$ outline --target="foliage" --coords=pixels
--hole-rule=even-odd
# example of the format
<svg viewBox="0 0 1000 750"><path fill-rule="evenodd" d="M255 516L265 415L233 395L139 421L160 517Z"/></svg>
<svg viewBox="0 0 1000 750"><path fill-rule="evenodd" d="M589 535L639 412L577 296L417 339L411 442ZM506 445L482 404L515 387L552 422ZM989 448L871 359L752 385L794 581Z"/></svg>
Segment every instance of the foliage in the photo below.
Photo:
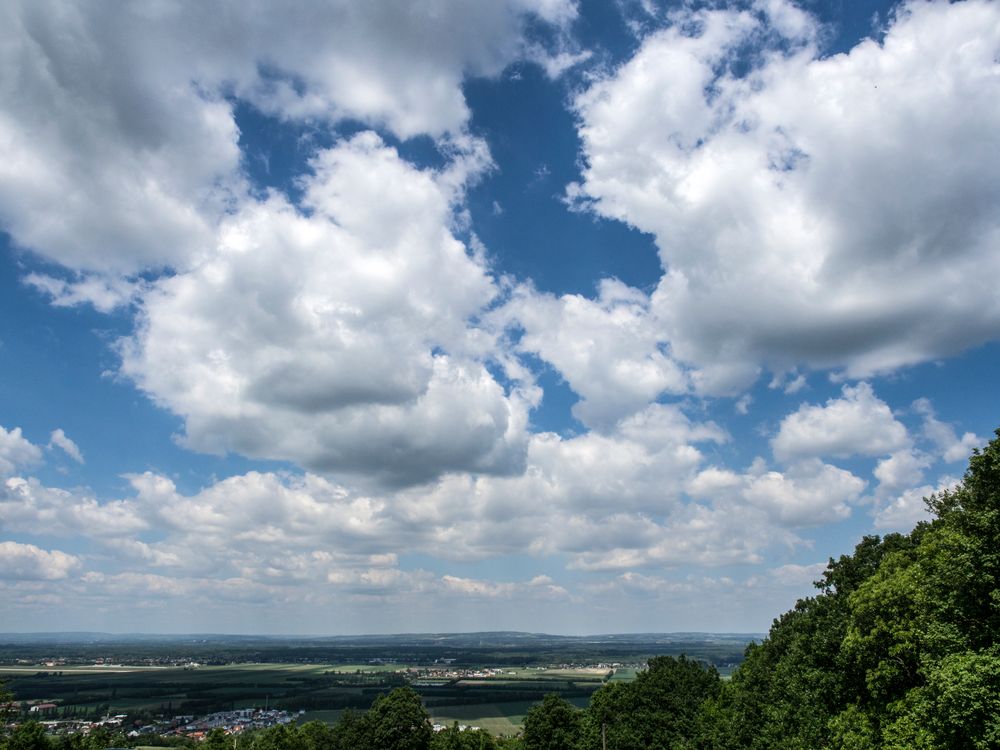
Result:
<svg viewBox="0 0 1000 750"><path fill-rule="evenodd" d="M776 620L765 642L749 647L744 661L718 699L704 710L700 737L705 747L748 748L934 749L1000 748L1000 430L983 452L975 452L962 482L953 490L926 499L935 520L919 524L909 535L864 538L853 554L830 562L816 597L799 601L794 609Z"/></svg>
<svg viewBox="0 0 1000 750"><path fill-rule="evenodd" d="M2 750L51 750L50 742L46 736L42 725L34 721L20 723L15 729L5 740Z"/></svg>
<svg viewBox="0 0 1000 750"><path fill-rule="evenodd" d="M432 731L428 715L421 702L420 697L412 688L396 688L386 696L380 696L364 716L363 725L363 736L364 746L376 750L426 750L430 745Z"/></svg>
<svg viewBox="0 0 1000 750"><path fill-rule="evenodd" d="M557 694L549 694L538 704L531 707L525 716L523 734L523 745L526 750L573 750L578 742L580 727L580 711Z"/></svg>
<svg viewBox="0 0 1000 750"><path fill-rule="evenodd" d="M12 692L6 687L6 683L0 679L0 724L5 724L10 716L13 712L14 697Z"/></svg>
<svg viewBox="0 0 1000 750"><path fill-rule="evenodd" d="M482 729L468 729L460 730L459 725L456 721L452 726L434 734L430 746L431 750L498 750L497 742L490 733Z"/></svg>
<svg viewBox="0 0 1000 750"><path fill-rule="evenodd" d="M227 736L221 728L216 728L209 731L199 747L203 750L229 750L231 743L227 738Z"/></svg>
<svg viewBox="0 0 1000 750"><path fill-rule="evenodd" d="M580 747L586 750L636 750L653 747L669 748L690 746L699 731L704 702L718 696L721 680L714 667L706 667L692 659L663 656L650 659L647 667L632 683L610 683L595 693L583 717Z"/></svg>

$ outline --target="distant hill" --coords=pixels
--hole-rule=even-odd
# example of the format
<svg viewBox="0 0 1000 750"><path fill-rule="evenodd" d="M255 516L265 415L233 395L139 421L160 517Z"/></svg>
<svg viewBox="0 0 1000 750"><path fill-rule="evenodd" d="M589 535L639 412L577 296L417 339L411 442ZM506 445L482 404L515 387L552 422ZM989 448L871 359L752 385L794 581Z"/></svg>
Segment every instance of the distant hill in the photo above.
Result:
<svg viewBox="0 0 1000 750"><path fill-rule="evenodd" d="M525 646L595 645L606 644L672 644L716 642L731 642L744 643L764 638L764 633L720 633L698 632L601 634L579 636L509 631L492 631L461 633L410 633L320 636L192 633L188 634L118 633L80 631L59 632L0 633L0 644L92 644L96 643L119 644L137 643L152 644L196 644L213 643L221 645L262 646L354 645L370 647L382 644L397 647L407 645L495 648Z"/></svg>

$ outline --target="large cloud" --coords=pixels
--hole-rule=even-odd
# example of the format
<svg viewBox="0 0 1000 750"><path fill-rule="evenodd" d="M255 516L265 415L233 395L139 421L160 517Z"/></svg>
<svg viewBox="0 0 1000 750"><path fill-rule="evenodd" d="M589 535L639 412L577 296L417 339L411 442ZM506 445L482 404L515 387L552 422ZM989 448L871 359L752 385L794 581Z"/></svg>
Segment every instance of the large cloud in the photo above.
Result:
<svg viewBox="0 0 1000 750"><path fill-rule="evenodd" d="M529 286L519 286L505 305L494 314L493 321L522 333L515 347L518 352L536 355L556 368L582 400L572 408L574 415L589 427L607 430L621 419L636 412L664 392L685 393L689 386L683 371L669 356L659 341L659 332L649 313L648 299L645 294L616 280L605 279L600 284L596 301L573 293L557 297L540 293Z"/></svg>
<svg viewBox="0 0 1000 750"><path fill-rule="evenodd" d="M783 471L769 469L763 459L757 459L743 474L712 466L699 473L688 485L688 492L695 497L713 499L719 508L734 507L741 513L747 512L741 507L744 503L763 512L772 524L791 527L809 527L844 519L850 515L852 505L858 502L867 482L849 472L815 459L798 461Z"/></svg>
<svg viewBox="0 0 1000 750"><path fill-rule="evenodd" d="M155 400L185 418L187 446L204 451L234 451L254 457L286 459L313 470L357 472L402 484L428 480L445 471L509 472L522 468L528 404L520 390L508 395L483 364L494 342L471 322L498 294L483 262L452 234L452 203L465 171L477 167L464 161L442 172L416 170L370 131L317 155L312 176L303 182L307 216L276 195L227 219L214 254L190 270L159 281L143 298L139 331L123 344L123 371Z"/></svg>
<svg viewBox="0 0 1000 750"><path fill-rule="evenodd" d="M551 434L536 435L528 442L528 469L519 476L450 474L432 484L395 491L372 492L341 485L322 477L255 472L220 480L191 495L180 492L170 479L151 473L130 476L134 497L101 502L86 494L49 488L34 479L10 478L0 498L0 522L6 530L29 534L44 528L48 533L88 539L135 573L165 570L195 578L242 577L288 586L321 579L338 585L379 578L379 571L398 571L400 554L420 552L454 560L472 560L507 554L570 555L578 567L597 569L653 564L717 563L753 560L772 537L765 532L746 539L747 515L736 508L685 507L684 489L704 460L695 443L720 443L726 437L716 425L692 422L676 407L657 405L622 423L612 434L564 438ZM754 524L767 526L767 516L749 508Z"/></svg>
<svg viewBox="0 0 1000 750"><path fill-rule="evenodd" d="M905 426L894 417L888 405L876 396L870 384L863 382L853 386L843 386L842 398L831 398L823 406L802 404L798 410L782 419L778 433L772 441L772 448L779 459L786 460L798 457L825 456L847 457L853 455L878 456L902 449L910 444L910 437Z"/></svg>
<svg viewBox="0 0 1000 750"><path fill-rule="evenodd" d="M814 460L795 465L785 472L769 471L751 474L747 479L747 485L742 494L748 502L769 512L780 522L798 526L818 525L849 517L851 504L857 502L865 486L865 482L848 471Z"/></svg>
<svg viewBox="0 0 1000 750"><path fill-rule="evenodd" d="M550 63L544 49L526 39L526 25L538 19L559 35L577 12L571 0L534 0L359 3L343 0L282 3L228 1L209 5L191 1L139 5L25 0L5 3L0 13L0 225L17 243L73 269L133 272L148 267L183 265L213 245L214 225L231 201L244 195L238 166L241 158L231 102L236 97L280 118L329 122L349 118L385 127L403 138L424 133L439 137L460 133L469 115L460 86L467 75L493 75L519 56Z"/></svg>
<svg viewBox="0 0 1000 750"><path fill-rule="evenodd" d="M539 555L569 553L574 559L618 549L640 552L681 535L675 527L687 524L683 490L686 479L694 475L704 459L695 443L723 442L725 435L716 425L693 423L676 408L654 404L607 435L593 433L565 439L550 432L533 436L529 444L526 472L513 477L449 476L433 487L417 489L396 497L396 515L411 540L432 531L430 539L440 555L457 558L478 558L527 552ZM720 546L703 545L701 538L673 557L677 561L704 554L706 558L727 553Z"/></svg>
<svg viewBox="0 0 1000 750"><path fill-rule="evenodd" d="M155 594L189 606L257 607L273 601L316 612L347 600L353 605L403 606L419 599L426 606L452 606L455 596L522 604L556 598L571 606L581 591L619 593L623 601L695 592L700 579L684 578L690 566L755 565L808 544L801 530L848 517L867 486L862 478L813 458L795 457L786 467L770 468L760 458L742 473L706 464L706 453L728 439L717 425L692 421L678 406L655 404L605 432L566 437L548 433L529 437L525 472L509 476L450 473L429 484L393 490L352 486L313 474L250 472L215 481L195 492L182 492L169 477L150 472L128 476L133 491L128 498L102 501L85 492L50 489L34 478L9 478L0 492L0 527L8 533L63 535L85 550L86 569L70 591L55 579L8 593L20 605L53 606L44 596L66 597L75 607L89 601L114 608L132 596ZM520 581L468 575L470 561L501 560L510 555L531 555L552 574ZM900 527L920 517L920 490L874 498L878 527ZM753 589L790 586L814 573L793 564L747 582ZM413 565L412 555L436 557L436 574ZM555 572L562 566L575 571L566 582ZM604 578L610 570L620 575L610 582Z"/></svg>
<svg viewBox="0 0 1000 750"><path fill-rule="evenodd" d="M134 534L148 529L149 525L133 502L127 500L102 502L89 493L68 491L63 489L47 487L35 478L12 477L0 484L0 524L5 531L75 535L81 534L92 537L118 536L124 534Z"/></svg>
<svg viewBox="0 0 1000 750"><path fill-rule="evenodd" d="M92 560L107 560L102 575L177 576L187 581L185 591L209 591L226 580L251 580L294 597L296 588L321 584L374 596L429 582L426 573L402 568L401 556L418 552L456 563L521 554L560 559L573 569L592 572L701 565L757 564L776 543L791 549L803 543L796 530L847 517L865 485L863 479L817 460L799 460L780 472L757 460L744 474L706 465L702 447L722 444L729 438L716 424L691 421L679 407L656 404L619 423L613 430L565 438L548 432L528 438L525 472L512 476L449 474L430 484L392 490L343 485L321 476L253 472L217 481L194 493L181 493L171 479L151 472L128 476L135 494L125 499L101 501L85 493L48 488L36 479L12 478L0 494L0 522L5 530L29 535L41 529L92 543ZM467 589L506 595L524 593L517 587L462 582L464 575L443 581L444 590Z"/></svg>
<svg viewBox="0 0 1000 750"><path fill-rule="evenodd" d="M982 0L957 3L916 1L901 6L880 42L866 40L846 54L822 57L814 44L815 30L800 16L790 24L787 3L769 3L769 13L730 10L678 11L671 27L648 36L633 59L576 98L586 169L569 194L576 203L655 235L666 272L651 300L651 313L675 356L697 367L693 382L705 392L732 392L752 381L760 364L780 372L798 365L843 368L854 377L946 355L1000 335L1000 309L993 281L1000 273L1000 84L995 54L1000 42L1000 5ZM749 73L735 76L732 62L748 49L757 51Z"/></svg>
<svg viewBox="0 0 1000 750"><path fill-rule="evenodd" d="M0 542L0 578L18 580L53 580L64 579L75 569L80 566L80 561L77 557L58 550L47 551L30 544L24 544L8 541Z"/></svg>

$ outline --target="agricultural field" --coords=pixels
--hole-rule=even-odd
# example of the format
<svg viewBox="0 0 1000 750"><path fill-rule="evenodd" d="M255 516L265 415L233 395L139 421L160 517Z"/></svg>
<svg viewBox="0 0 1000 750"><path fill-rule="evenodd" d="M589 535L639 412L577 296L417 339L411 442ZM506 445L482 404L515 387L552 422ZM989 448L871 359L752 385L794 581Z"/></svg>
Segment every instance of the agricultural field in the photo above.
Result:
<svg viewBox="0 0 1000 750"><path fill-rule="evenodd" d="M515 701L511 702L483 704L464 706L448 706L429 710L433 722L449 726L455 722L469 726L475 726L486 730L497 736L515 734L519 732L527 712L536 701ZM581 708L586 707L589 699L572 698L568 701Z"/></svg>
<svg viewBox="0 0 1000 750"><path fill-rule="evenodd" d="M528 708L552 692L579 706L586 706L592 694L609 680L631 680L648 657L663 653L688 655L716 665L724 673L739 660L748 639L726 636L611 636L601 640L500 633L433 636L408 636L310 641L234 642L202 638L176 643L130 642L0 643L0 675L27 718L31 704L54 703L41 719L96 719L109 714L126 714L130 722L256 707L288 711L303 721L336 722L346 709L366 710L377 696L404 684L413 686L436 723L477 725L497 734L516 733Z"/></svg>
<svg viewBox="0 0 1000 750"><path fill-rule="evenodd" d="M81 717L96 713L202 714L226 709L265 706L290 710L311 709L366 708L378 693L405 683L403 679L393 673L358 666L328 665L237 664L223 667L213 666L193 668L71 667L0 667L0 679L5 680L19 702L53 702L60 706L55 715Z"/></svg>
<svg viewBox="0 0 1000 750"><path fill-rule="evenodd" d="M296 712L303 710L300 720L335 722L347 708L364 709L379 695L409 681L400 671L408 668L410 675L426 669L410 665L373 666L369 665L238 664L189 668L106 666L68 666L55 668L32 666L0 667L0 679L5 681L21 703L52 702L59 708L46 713L46 718L83 718L109 714L124 714L137 717L199 715L222 710L264 706ZM504 670L496 675L409 680L421 695L435 722L473 724L499 734L516 732L528 707L548 693L558 693L577 705L586 706L591 693L600 687L612 672L606 669L530 667Z"/></svg>

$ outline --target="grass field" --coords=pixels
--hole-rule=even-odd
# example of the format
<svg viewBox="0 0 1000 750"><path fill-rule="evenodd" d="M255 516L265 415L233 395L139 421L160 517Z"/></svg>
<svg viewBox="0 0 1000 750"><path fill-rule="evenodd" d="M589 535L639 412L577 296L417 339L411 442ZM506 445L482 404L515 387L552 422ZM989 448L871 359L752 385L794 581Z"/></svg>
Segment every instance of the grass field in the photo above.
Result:
<svg viewBox="0 0 1000 750"><path fill-rule="evenodd" d="M344 713L344 709L336 709L332 710L327 710L307 711L300 719L301 722L319 721L330 724L336 723Z"/></svg>
<svg viewBox="0 0 1000 750"><path fill-rule="evenodd" d="M477 726L495 735L510 735L518 733L522 728L524 717L535 701L514 701L508 702L461 706L445 706L429 709L433 721L449 726L454 722L471 726ZM580 708L588 706L589 698L569 698L569 702Z"/></svg>
<svg viewBox="0 0 1000 750"><path fill-rule="evenodd" d="M454 722L471 726L477 726L486 730L495 735L509 735L518 733L525 713L532 704L531 702L514 702L512 703L497 703L466 706L447 706L430 709L432 721L449 726Z"/></svg>
<svg viewBox="0 0 1000 750"><path fill-rule="evenodd" d="M98 666L80 666L76 665L51 667L42 665L35 665L31 666L0 666L0 677L7 675L15 676L29 674L33 675L42 672L56 673L61 672L76 674L123 674L127 673L159 671L171 669L171 667L149 666L126 666L120 665Z"/></svg>
<svg viewBox="0 0 1000 750"><path fill-rule="evenodd" d="M634 680L638 672L633 668L620 668L615 670L614 674L610 679L613 681L629 681Z"/></svg>

